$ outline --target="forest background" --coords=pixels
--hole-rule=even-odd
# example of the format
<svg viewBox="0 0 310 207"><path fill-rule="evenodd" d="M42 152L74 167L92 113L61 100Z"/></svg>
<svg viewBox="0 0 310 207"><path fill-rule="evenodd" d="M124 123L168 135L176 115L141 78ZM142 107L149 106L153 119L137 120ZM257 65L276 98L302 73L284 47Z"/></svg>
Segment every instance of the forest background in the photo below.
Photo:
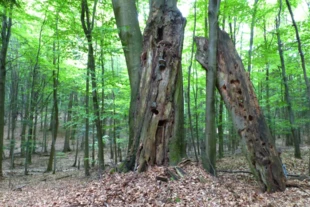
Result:
<svg viewBox="0 0 310 207"><path fill-rule="evenodd" d="M92 79L92 71L87 70L88 44L81 23L81 1L49 1L43 2L33 0L12 5L7 1L2 1L2 49L7 45L7 56L1 50L1 64L5 66L6 75L5 92L0 95L5 101L3 115L4 119L1 146L3 150L2 158L7 160L0 173L7 176L16 166L16 159L22 163L23 174L28 174L33 165L32 156L41 155L49 155L49 160L46 164L47 171L57 171L57 160L66 157L66 153L73 150L74 166L80 165L78 152L88 149L90 154L86 156L92 166L105 164L116 167L119 162L123 161L127 151L129 128L128 122L130 102L130 85L122 45L119 38L111 1L98 1L93 19L92 38L96 69L96 88L87 86L87 80ZM310 3L306 1L290 1L295 23L286 3L282 2L282 9L279 13L279 1L222 1L219 12L219 26L229 34L248 72L260 105L263 111L273 137L278 148L294 147L294 156L300 158L307 148L296 149L310 144L309 85L307 76L309 61L309 17ZM182 57L184 100L185 134L187 155L195 160L200 156L205 137L206 97L206 73L192 57L193 31L195 36L207 36L206 18L208 1L179 1L178 6L187 20ZM243 145L232 123L230 114L224 106L219 94L216 94L216 113L217 157L221 158L239 153ZM103 123L102 134L106 160L99 161L96 156L100 147L96 137L96 127L97 111L92 107L94 99L84 96L95 91L98 95L98 106L100 110L100 119ZM149 12L149 2L140 0L136 2L141 32L146 25ZM281 59L277 37L281 34L283 55ZM53 114L59 116L59 123L53 123ZM277 24L276 18L281 18L281 25ZM91 10L94 2L88 2ZM300 36L296 39L296 27ZM90 126L84 125L87 119ZM283 59L286 71L283 71Z"/></svg>

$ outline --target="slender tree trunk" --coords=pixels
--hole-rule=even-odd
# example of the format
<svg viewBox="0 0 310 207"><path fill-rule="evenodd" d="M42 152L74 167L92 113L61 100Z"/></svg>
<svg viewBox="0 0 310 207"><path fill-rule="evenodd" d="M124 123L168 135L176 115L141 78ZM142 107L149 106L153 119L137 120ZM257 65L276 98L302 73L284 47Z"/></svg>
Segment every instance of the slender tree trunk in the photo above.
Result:
<svg viewBox="0 0 310 207"><path fill-rule="evenodd" d="M197 152L199 156L200 154L200 146L199 129L199 120L198 103L198 74L196 64L195 65L195 89L193 90L195 107L195 133L197 145Z"/></svg>
<svg viewBox="0 0 310 207"><path fill-rule="evenodd" d="M5 110L5 96L6 68L6 64L7 50L8 50L11 33L12 20L11 15L12 17L12 5L8 10L4 9L1 13L2 20L1 37L0 61L0 177L4 176L3 175L2 165L4 149L3 141L4 137L4 128L5 120L4 122Z"/></svg>
<svg viewBox="0 0 310 207"><path fill-rule="evenodd" d="M252 69L252 53L253 49L254 33L254 28L256 20L256 15L258 4L258 0L255 0L253 7L254 7L253 12L251 26L250 40L250 44L248 54L248 72L250 73Z"/></svg>
<svg viewBox="0 0 310 207"><path fill-rule="evenodd" d="M270 67L270 63L268 55L265 56L266 66L266 100L267 116L266 114L267 121L271 134L273 138L273 144L275 144L275 138L273 132L272 122L271 117L270 97L269 76ZM267 38L266 20L264 18L264 36L265 54L267 54L267 52L269 49Z"/></svg>
<svg viewBox="0 0 310 207"><path fill-rule="evenodd" d="M88 7L87 0L81 0L81 9L82 7L81 16L81 20L84 33L87 39L88 45L88 55L87 70L90 70L91 79L92 91L93 106L94 110L96 127L97 132L98 146L98 153L99 169L102 170L104 169L104 148L102 138L103 138L102 129L102 124L100 118L100 110L98 101L97 84L95 66L95 62L93 46L92 39L92 31L94 27L96 8L98 0L95 0L93 7L92 16L91 20L90 18L89 9Z"/></svg>
<svg viewBox="0 0 310 207"><path fill-rule="evenodd" d="M21 138L20 146L21 150L21 157L24 157L26 152L25 153L26 143L26 134L27 124L28 126L27 121L29 117L29 97L28 92L26 92L22 94L22 105L24 109L22 113L24 113L24 114L21 119L22 121L22 126L20 138ZM21 90L22 92L26 91L24 87L22 85ZM28 84L29 83L26 83L26 87Z"/></svg>
<svg viewBox="0 0 310 207"><path fill-rule="evenodd" d="M295 125L295 117L294 112L292 106L291 98L289 90L288 82L286 74L286 69L285 64L281 38L280 33L280 23L282 7L282 0L280 0L280 6L278 14L276 21L277 36L278 42L278 50L281 62L282 77L285 91L285 100L287 104L287 107L289 115L289 119L291 126L291 130L294 142L294 154L296 158L301 158L301 154L300 150L299 141Z"/></svg>
<svg viewBox="0 0 310 207"><path fill-rule="evenodd" d="M247 157L252 171L256 176L264 191L272 192L279 191L284 191L286 186L286 180L282 168L282 164L274 145L273 146L270 132L258 103L252 84L249 78L249 74L244 71L244 67L240 58L237 53L235 48L227 33L220 31L219 33L218 52L218 64L216 78L217 87L225 103L226 107L230 112L235 126L240 136L245 140L247 149ZM208 60L208 41L204 38L198 37L200 38L196 38L197 48L196 58L204 68L209 69Z"/></svg>
<svg viewBox="0 0 310 207"><path fill-rule="evenodd" d="M209 30L208 61L208 67L206 83L207 86L206 91L207 94L206 99L206 157L202 157L202 163L204 167L207 171L213 175L216 175L216 138L217 140L216 134L215 127L216 129L215 120L215 88L216 80L217 58L217 53L218 31L218 14L219 10L220 2L219 0L210 0L209 3L208 13L209 21Z"/></svg>
<svg viewBox="0 0 310 207"><path fill-rule="evenodd" d="M53 174L55 174L56 168L56 152L55 147L58 131L59 121L58 100L58 95L57 93L58 85L59 67L60 69L59 63L60 57L59 52L60 54L59 46L58 27L59 13L57 10L56 19L56 35L55 39L53 43L53 63L54 69L52 73L53 81L53 109L54 107L53 119L52 124L53 122L52 131L52 142L50 155L48 164L47 168L47 172L52 171L53 165L53 159L54 161L54 165ZM57 56L56 53L56 40L57 42Z"/></svg>
<svg viewBox="0 0 310 207"><path fill-rule="evenodd" d="M15 135L16 124L18 113L17 109L18 107L18 93L19 83L18 85L19 75L17 71L16 72L16 67L14 70L12 67L11 76L11 118L11 122L12 124L11 129L10 148L11 165L11 169L15 168L14 167L14 156L15 144L16 140Z"/></svg>
<svg viewBox="0 0 310 207"><path fill-rule="evenodd" d="M191 48L191 52L190 63L188 67L188 78L187 95L188 105L187 109L188 111L188 117L190 129L190 137L194 150L196 160L198 163L198 156L194 139L193 130L194 130L193 127L191 111L191 100L190 96L191 92L191 72L193 59L194 49L194 40L196 29L196 0L194 3L194 22L193 37L192 35L193 40Z"/></svg>
<svg viewBox="0 0 310 207"><path fill-rule="evenodd" d="M90 90L89 81L90 72L91 71L87 70L86 79L86 84L85 101L85 111L86 115L85 122L85 140L84 157L84 170L85 176L89 176L90 175L89 168L90 168L89 163L89 148L88 144L89 136L89 119L90 115L89 110L89 88ZM94 130L94 128L92 129ZM94 135L94 131L93 132Z"/></svg>
<svg viewBox="0 0 310 207"><path fill-rule="evenodd" d="M307 96L308 104L310 107L310 85L309 80L307 76L307 72L305 60L303 51L302 46L301 39L300 39L298 27L294 18L294 16L289 0L286 0L286 4L289 10L290 15L292 20L293 26L295 30L295 33L298 45L299 56L300 56L303 73L303 76L305 81L307 92Z"/></svg>
<svg viewBox="0 0 310 207"><path fill-rule="evenodd" d="M119 30L119 36L121 40L124 51L129 77L131 92L131 97L129 113L129 134L128 149L129 151L132 147L134 139L135 119L136 101L137 103L140 78L140 55L142 52L142 35L140 29L138 20L138 16L136 7L135 0L125 0L127 1L119 0L112 0L114 13L118 30ZM127 152L130 153L130 151Z"/></svg>
<svg viewBox="0 0 310 207"><path fill-rule="evenodd" d="M92 167L96 166L95 165L95 131L94 133L95 129L95 127L93 124L92 128L93 126L92 133Z"/></svg>
<svg viewBox="0 0 310 207"><path fill-rule="evenodd" d="M223 104L224 104L223 102L223 98L220 99L219 108L219 114L218 127L217 125L218 131L219 145L219 149L218 154L219 152L219 158L223 158L224 156L224 148L223 131L223 114L224 112L223 107L224 109Z"/></svg>
<svg viewBox="0 0 310 207"><path fill-rule="evenodd" d="M44 127L43 131L44 129L43 134L43 149L44 153L47 153L47 140L48 126L47 122L48 110L48 104L46 104L44 118Z"/></svg>
<svg viewBox="0 0 310 207"><path fill-rule="evenodd" d="M71 151L70 146L70 138L71 128L72 128L70 123L70 126L68 126L67 125L65 134L64 147L63 152L67 152ZM67 118L66 122L69 123L72 121L72 112L73 100L74 92L71 92L70 94L68 106ZM87 113L86 116L88 116Z"/></svg>
<svg viewBox="0 0 310 207"><path fill-rule="evenodd" d="M31 164L31 155L33 151L33 145L34 147L33 139L34 119L35 113L35 109L37 102L37 98L38 92L35 86L36 86L38 72L39 66L39 58L41 50L41 45L43 29L44 26L46 21L46 13L40 29L39 36L38 48L35 63L33 67L32 74L32 78L30 96L30 107L28 125L28 132L26 146L25 167L24 174L27 175L28 173L28 164Z"/></svg>

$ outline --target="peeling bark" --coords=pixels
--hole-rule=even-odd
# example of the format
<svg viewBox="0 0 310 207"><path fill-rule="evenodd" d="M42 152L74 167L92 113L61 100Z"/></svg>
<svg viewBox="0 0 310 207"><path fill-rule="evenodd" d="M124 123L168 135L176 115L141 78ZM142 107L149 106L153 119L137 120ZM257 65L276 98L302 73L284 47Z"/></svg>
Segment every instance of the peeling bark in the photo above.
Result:
<svg viewBox="0 0 310 207"><path fill-rule="evenodd" d="M136 123L134 139L134 144L127 159L126 167L130 169L135 161L138 166L138 170L142 171L146 170L147 166L175 164L185 155L185 151L183 127L183 97L181 61L181 54L184 34L185 20L177 9L175 3L168 2L154 1L151 10L147 26L144 32L143 41L143 51L141 57L141 77L136 108Z"/></svg>
<svg viewBox="0 0 310 207"><path fill-rule="evenodd" d="M217 87L222 97L227 108L231 113L235 127L242 139L246 142L247 150L247 156L251 169L256 176L264 191L272 192L285 190L285 185L286 179L283 173L281 161L275 148L272 143L272 138L264 117L260 108L249 77L249 74L245 72L244 67L240 58L237 53L235 48L227 33L219 30L218 55L218 64L216 77L217 81ZM208 41L204 38L200 37L196 37L197 51L196 58L201 65L206 69L208 68Z"/></svg>

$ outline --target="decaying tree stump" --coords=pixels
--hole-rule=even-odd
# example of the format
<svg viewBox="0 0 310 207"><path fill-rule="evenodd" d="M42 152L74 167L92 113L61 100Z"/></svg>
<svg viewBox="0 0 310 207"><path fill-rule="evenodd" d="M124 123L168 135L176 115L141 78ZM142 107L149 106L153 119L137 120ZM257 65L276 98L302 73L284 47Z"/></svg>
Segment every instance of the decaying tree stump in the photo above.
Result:
<svg viewBox="0 0 310 207"><path fill-rule="evenodd" d="M233 122L238 133L246 143L247 151L247 157L252 171L256 176L264 191L271 192L280 191L284 191L286 180L282 168L282 164L275 147L272 143L272 137L262 112L259 106L257 98L254 92L252 84L249 77L249 74L245 72L242 62L234 46L227 33L220 30L219 35L217 62L218 62L217 73L217 87L224 101L227 108L230 112L232 116ZM208 54L208 41L202 37L196 37L195 39L197 46L196 58L201 65L206 69L208 69L208 64L207 60Z"/></svg>
<svg viewBox="0 0 310 207"><path fill-rule="evenodd" d="M148 21L143 36L143 51L141 57L141 75L138 99L136 106L135 119L134 142L125 161L127 170L132 170L134 162L138 168L138 172L146 170L147 166L160 165L177 164L185 154L184 136L183 129L183 94L181 60L181 56L184 34L185 20L176 6L176 1L157 1L153 1Z"/></svg>

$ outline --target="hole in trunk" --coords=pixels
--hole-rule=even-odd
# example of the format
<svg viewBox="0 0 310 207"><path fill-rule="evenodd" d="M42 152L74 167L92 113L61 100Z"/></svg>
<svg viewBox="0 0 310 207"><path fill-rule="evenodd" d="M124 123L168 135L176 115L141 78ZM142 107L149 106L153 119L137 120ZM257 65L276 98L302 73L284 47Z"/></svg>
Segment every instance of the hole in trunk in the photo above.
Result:
<svg viewBox="0 0 310 207"><path fill-rule="evenodd" d="M166 120L160 120L158 123L159 128L160 126L164 126L166 122Z"/></svg>
<svg viewBox="0 0 310 207"><path fill-rule="evenodd" d="M224 90L226 90L226 88L227 88L225 84L222 86L223 91Z"/></svg>
<svg viewBox="0 0 310 207"><path fill-rule="evenodd" d="M241 89L239 89L241 88L237 89L237 93L241 95L242 93Z"/></svg>
<svg viewBox="0 0 310 207"><path fill-rule="evenodd" d="M236 68L237 70L238 65L236 62L234 65L235 70Z"/></svg>
<svg viewBox="0 0 310 207"><path fill-rule="evenodd" d="M158 37L157 38L158 42L162 40L163 38L163 28L158 28L157 33Z"/></svg>
<svg viewBox="0 0 310 207"><path fill-rule="evenodd" d="M240 81L238 80L231 80L230 83L233 84L240 84Z"/></svg>
<svg viewBox="0 0 310 207"><path fill-rule="evenodd" d="M248 117L249 121L251 121L253 120L253 116L249 115L249 119Z"/></svg>
<svg viewBox="0 0 310 207"><path fill-rule="evenodd" d="M157 109L154 108L150 110L153 111L151 112L157 115L159 112Z"/></svg>

